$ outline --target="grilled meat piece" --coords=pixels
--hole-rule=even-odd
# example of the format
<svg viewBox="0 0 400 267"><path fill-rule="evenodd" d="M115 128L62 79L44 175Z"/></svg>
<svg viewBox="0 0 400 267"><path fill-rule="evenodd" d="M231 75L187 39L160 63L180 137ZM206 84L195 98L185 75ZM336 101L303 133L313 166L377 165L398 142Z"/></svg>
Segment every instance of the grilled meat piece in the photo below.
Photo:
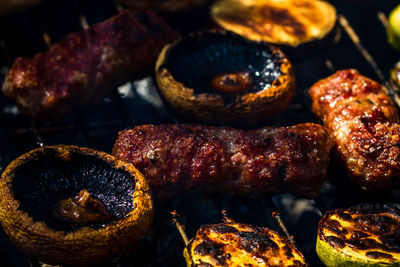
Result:
<svg viewBox="0 0 400 267"><path fill-rule="evenodd" d="M193 239L189 243L184 251L184 256L188 267L197 266L212 266L216 267L225 266L235 267L246 266L308 266L305 262L304 256L291 244L289 240L277 234L276 232L264 227L257 227L249 225L228 221L223 223L212 225L205 225L200 228Z"/></svg>
<svg viewBox="0 0 400 267"><path fill-rule="evenodd" d="M314 197L318 196L325 177L329 159L328 155L331 147L331 142L326 131L320 125L308 123L290 127L274 128L265 128L249 131L238 130L225 127L220 128L200 125L145 125L121 132L113 148L113 153L117 158L131 163L144 173L149 180L152 188L160 194L171 194L201 187L208 191L223 191L238 194L276 194L284 192L288 192L307 197Z"/></svg>
<svg viewBox="0 0 400 267"><path fill-rule="evenodd" d="M171 30L159 16L152 12L122 11L117 15L104 22L96 24L86 30L68 35L65 40L53 46L50 51L38 54L33 58L17 58L7 75L3 87L4 94L15 99L22 111L34 118L47 119L57 119L63 116L75 106L91 105L100 101L106 94L120 85L153 68L158 54L164 45L172 41L175 36Z"/></svg>
<svg viewBox="0 0 400 267"><path fill-rule="evenodd" d="M382 87L376 82L359 74L356 70L342 70L331 76L316 83L310 90L313 106L313 110L323 121L336 145L337 151L345 163L350 177L362 188L367 190L391 189L400 186L400 129L398 113L393 103Z"/></svg>

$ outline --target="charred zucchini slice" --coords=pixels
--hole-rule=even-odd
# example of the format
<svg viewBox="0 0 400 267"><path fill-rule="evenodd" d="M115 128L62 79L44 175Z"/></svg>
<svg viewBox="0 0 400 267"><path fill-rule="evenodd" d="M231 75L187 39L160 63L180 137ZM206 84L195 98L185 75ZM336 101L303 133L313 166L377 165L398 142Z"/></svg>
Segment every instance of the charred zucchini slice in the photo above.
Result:
<svg viewBox="0 0 400 267"><path fill-rule="evenodd" d="M131 165L118 160L112 156L102 152L86 148L71 146L60 145L40 148L27 153L14 160L5 170L1 177L0 184L0 218L3 229L13 243L32 258L49 264L64 265L84 266L112 261L116 257L129 250L145 237L151 225L153 217L152 199L149 187L144 177Z"/></svg>
<svg viewBox="0 0 400 267"><path fill-rule="evenodd" d="M192 121L217 125L254 126L273 118L287 107L295 92L295 79L293 67L288 59L280 50L261 43L251 42L238 35L221 31L207 31L194 33L173 44L166 46L160 54L156 66L156 78L159 90L166 103L182 118Z"/></svg>
<svg viewBox="0 0 400 267"><path fill-rule="evenodd" d="M372 204L355 206L348 209L340 209L327 212L323 217L319 224L317 245L316 249L319 257L326 266L400 266L400 205L397 204L383 205Z"/></svg>
<svg viewBox="0 0 400 267"><path fill-rule="evenodd" d="M400 5L399 5L390 13L389 18L389 25L387 29L388 35L388 40L391 45L396 49L400 51Z"/></svg>
<svg viewBox="0 0 400 267"><path fill-rule="evenodd" d="M231 266L229 267L250 266L307 266L303 255L285 238L270 229L232 222L225 222L219 224L202 226L184 250L184 257L188 267L202 266L208 267Z"/></svg>
<svg viewBox="0 0 400 267"><path fill-rule="evenodd" d="M303 44L323 39L338 29L336 9L326 1L312 0L219 0L212 6L211 13L212 18L216 24L224 29L234 32L247 38L254 41L260 41L293 47Z"/></svg>

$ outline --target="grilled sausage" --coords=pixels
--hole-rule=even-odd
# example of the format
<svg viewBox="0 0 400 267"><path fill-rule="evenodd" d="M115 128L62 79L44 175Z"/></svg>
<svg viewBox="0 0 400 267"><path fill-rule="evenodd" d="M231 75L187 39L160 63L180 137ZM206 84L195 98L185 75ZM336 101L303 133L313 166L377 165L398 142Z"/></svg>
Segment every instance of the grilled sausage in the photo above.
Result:
<svg viewBox="0 0 400 267"><path fill-rule="evenodd" d="M284 192L288 192L307 197L313 197L318 196L325 177L329 159L328 155L331 147L331 143L327 133L322 126L308 123L290 127L274 128L265 128L249 131L238 130L225 127L221 128L201 125L145 125L121 132L113 148L113 153L117 158L131 163L144 173L149 180L152 188L160 194L165 194L180 192L197 188L213 191L224 191L236 194L276 194Z"/></svg>
<svg viewBox="0 0 400 267"><path fill-rule="evenodd" d="M132 79L137 75L153 68L157 56L163 46L174 39L174 34L161 18L153 12L124 11L102 23L96 24L86 30L68 35L65 40L53 46L50 51L38 54L33 58L17 58L7 75L3 87L4 94L15 99L22 111L35 118L46 119L58 119L67 113L74 106L91 105L98 102L109 92L123 83Z"/></svg>
<svg viewBox="0 0 400 267"><path fill-rule="evenodd" d="M323 121L336 145L336 150L345 163L350 177L362 188L366 190L374 190L395 188L400 186L400 129L398 112L390 98L378 83L360 74L355 70L342 70L331 76L316 83L310 90L313 106L313 110Z"/></svg>

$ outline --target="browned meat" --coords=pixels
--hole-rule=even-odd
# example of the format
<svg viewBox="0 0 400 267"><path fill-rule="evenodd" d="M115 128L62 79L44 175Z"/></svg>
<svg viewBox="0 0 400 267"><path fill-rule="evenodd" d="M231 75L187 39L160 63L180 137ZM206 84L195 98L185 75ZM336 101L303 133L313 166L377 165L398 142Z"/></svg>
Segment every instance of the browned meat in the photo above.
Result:
<svg viewBox="0 0 400 267"><path fill-rule="evenodd" d="M391 189L400 186L400 127L398 123L398 113L390 98L378 83L361 75L355 70L344 70L318 82L309 90L313 103L313 110L323 121L336 145L337 151L345 163L351 178L365 190Z"/></svg>
<svg viewBox="0 0 400 267"><path fill-rule="evenodd" d="M68 35L65 40L53 46L50 51L38 54L33 58L17 58L7 75L3 88L4 94L15 99L22 111L34 118L49 119L58 119L70 111L72 107L77 106L92 105L100 101L105 95L118 86L140 74L153 68L158 54L164 45L172 41L175 35L160 17L153 12L124 11L104 22L96 24L86 30Z"/></svg>
<svg viewBox="0 0 400 267"><path fill-rule="evenodd" d="M329 159L328 154L331 147L331 143L327 133L322 126L315 124L302 124L292 127L270 128L248 131L199 125L145 125L121 132L113 148L113 153L117 158L131 163L145 174L154 190L162 194L169 194L197 188L202 188L206 190L231 192L235 194L274 194L288 192L307 197L313 197L318 196L325 177Z"/></svg>

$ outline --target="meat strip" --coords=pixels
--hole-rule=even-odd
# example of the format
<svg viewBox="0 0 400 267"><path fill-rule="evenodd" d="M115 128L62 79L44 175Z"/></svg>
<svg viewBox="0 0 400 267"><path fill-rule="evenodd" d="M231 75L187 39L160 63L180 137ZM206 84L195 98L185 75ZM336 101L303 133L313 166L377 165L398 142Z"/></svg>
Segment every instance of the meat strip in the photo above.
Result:
<svg viewBox="0 0 400 267"><path fill-rule="evenodd" d="M262 195L270 195L289 192L306 197L314 197L318 196L326 175L331 143L327 133L321 125L307 123L291 127L269 128L247 131L230 128L198 125L146 125L134 127L133 129L120 132L112 152L117 158L131 163L139 169L147 178L154 191L162 195L167 195L199 188L209 191L222 191L235 194Z"/></svg>
<svg viewBox="0 0 400 267"><path fill-rule="evenodd" d="M349 175L360 187L366 190L378 190L395 188L400 186L400 129L398 113L391 99L385 92L382 86L376 82L362 75L354 69L339 71L333 75L316 83L310 90L310 95L312 99L314 113L322 119L336 145L336 150L346 165Z"/></svg>
<svg viewBox="0 0 400 267"><path fill-rule="evenodd" d="M35 119L58 119L70 111L75 106L88 106L96 104L108 93L120 85L152 69L157 57L163 46L172 41L175 35L172 31L158 15L150 11L131 11L125 10L104 22L93 25L89 29L76 33L69 34L65 40L54 45L48 52L39 53L32 58L17 58L7 75L3 87L3 93L16 101L22 111Z"/></svg>

